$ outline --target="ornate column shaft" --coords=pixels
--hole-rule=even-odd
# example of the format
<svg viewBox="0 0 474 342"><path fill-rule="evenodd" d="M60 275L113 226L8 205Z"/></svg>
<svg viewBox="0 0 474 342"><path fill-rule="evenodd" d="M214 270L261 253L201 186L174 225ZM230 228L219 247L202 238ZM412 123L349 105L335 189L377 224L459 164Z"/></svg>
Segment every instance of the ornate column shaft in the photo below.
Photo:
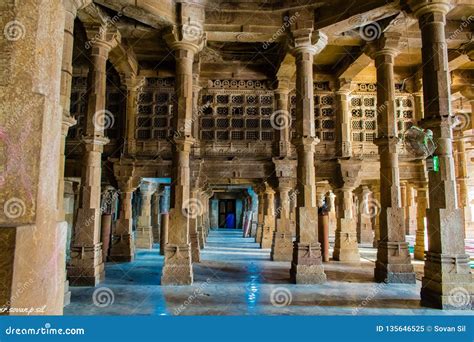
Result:
<svg viewBox="0 0 474 342"><path fill-rule="evenodd" d="M125 133L126 137L125 142L125 146L124 150L127 155L134 155L136 151L136 143L135 132L136 128L137 112L138 90L143 81L143 78L139 78L133 74L129 74L122 79L122 83L125 87L125 91L127 95L126 102L126 114Z"/></svg>
<svg viewBox="0 0 474 342"><path fill-rule="evenodd" d="M177 103L175 111L174 128L175 132L174 141L175 142L173 164L175 178L171 186L171 207L169 218L168 242L165 247L165 261L161 281L162 285L188 285L193 283L193 276L191 246L189 236L189 219L194 210L194 204L190 199L190 151L194 140L192 136L192 123L193 99L193 62L195 54L203 48L204 38L201 33L190 35L195 30L184 25L179 29L173 26L165 35L165 40L173 51L176 63L176 76L175 87L177 98Z"/></svg>
<svg viewBox="0 0 474 342"><path fill-rule="evenodd" d="M352 156L352 146L351 123L350 100L350 83L348 84L344 84L344 86L340 86L340 90L336 91L337 115L336 117L337 119L336 135L337 139L337 156L343 158L347 158Z"/></svg>
<svg viewBox="0 0 474 342"><path fill-rule="evenodd" d="M258 200L258 213L257 230L255 239L256 243L257 243L261 244L263 232L264 220L264 215L265 199L264 192L261 188L257 190Z"/></svg>
<svg viewBox="0 0 474 342"><path fill-rule="evenodd" d="M91 66L89 82L88 106L84 140L84 155L81 181L80 206L78 210L71 250L71 259L68 268L68 276L72 285L83 285L96 286L104 277L104 267L100 239L100 223L101 165L101 157L104 145L108 143L108 139L104 135L104 124L107 114L105 110L106 82L106 64L110 50L118 44L120 37L118 31L113 32L95 27L93 28L86 28L88 35L95 37L91 42Z"/></svg>
<svg viewBox="0 0 474 342"><path fill-rule="evenodd" d="M198 230L198 219L203 213L204 209L203 207L204 205L199 197L199 189L196 187L194 185L190 193L190 197L188 209L189 209L188 213L190 225L189 227L190 231L191 253L193 263L200 263L200 244Z"/></svg>
<svg viewBox="0 0 474 342"><path fill-rule="evenodd" d="M429 193L427 184L425 184L417 188L417 196L416 200L417 204L417 225L415 246L414 253L414 258L418 260L424 260L425 252L425 227L426 211L428 207L428 199Z"/></svg>
<svg viewBox="0 0 474 342"><path fill-rule="evenodd" d="M359 194L359 204L358 217L357 226L358 224L357 232L357 236L359 243L364 244L372 244L374 238L373 234L372 225L372 217L377 214L374 210L375 208L373 207L374 203L371 197L371 191L367 186L363 186L362 190Z"/></svg>
<svg viewBox="0 0 474 342"><path fill-rule="evenodd" d="M271 248L273 236L275 229L275 202L274 204L275 196L275 192L267 183L265 186L265 203L263 221L263 226L261 246L262 249L266 249Z"/></svg>
<svg viewBox="0 0 474 342"><path fill-rule="evenodd" d="M353 187L345 186L335 190L337 213L337 225L335 235L335 243L333 255L334 260L346 262L360 262L360 256L357 241L356 223L354 219L353 210Z"/></svg>
<svg viewBox="0 0 474 342"><path fill-rule="evenodd" d="M368 54L375 59L375 64L377 71L377 92L378 130L376 142L380 157L380 194L381 198L380 229L380 237L378 248L376 265L374 273L376 281L391 283L415 283L415 274L410 259L408 244L405 240L405 233L404 210L401 206L401 201L399 167L399 144L395 111L395 93L394 60L398 52L398 44L401 35L396 32L389 32L372 44L369 48Z"/></svg>
<svg viewBox="0 0 474 342"><path fill-rule="evenodd" d="M423 83L424 105L425 118L422 126L432 130L437 146L434 154L438 156L440 168L438 172L429 171L429 207L427 215L429 244L425 264L421 293L422 305L444 308L470 309L473 298L474 286L469 266L469 256L465 253L463 215L462 210L458 208L452 144L453 134L451 124L450 87L447 50L445 34L446 14L450 8L450 2L446 0L413 0L408 2L418 18L422 37ZM459 304L460 293L462 300L463 306Z"/></svg>
<svg viewBox="0 0 474 342"><path fill-rule="evenodd" d="M151 223L152 229L153 243L159 243L160 241L160 219L161 215L160 210L160 201L162 194L160 190L160 186L159 185L157 189L155 192L152 197L151 206Z"/></svg>
<svg viewBox="0 0 474 342"><path fill-rule="evenodd" d="M153 235L151 223L151 216L152 212L151 207L152 197L156 189L156 184L147 182L143 182L140 186L140 191L141 203L140 214L137 221L136 240L136 248L145 249L152 249L153 245Z"/></svg>
<svg viewBox="0 0 474 342"><path fill-rule="evenodd" d="M293 180L290 178L279 178L278 194L280 205L277 212L276 228L273 237L271 256L271 260L278 261L291 261L293 248L292 243L292 236L290 228L290 199L289 194L293 186Z"/></svg>
<svg viewBox="0 0 474 342"><path fill-rule="evenodd" d="M318 216L316 202L315 171L314 160L314 147L318 142L315 133L313 84L313 57L323 49L327 42L327 37L319 32L312 32L312 29L292 30L292 52L296 59L296 137L293 141L297 151L297 197L296 220L296 240L294 244L290 275L292 282L306 284L325 282L326 278L322 264L321 249L317 234L317 228Z"/></svg>
<svg viewBox="0 0 474 342"><path fill-rule="evenodd" d="M275 129L277 129L278 149L278 156L283 158L288 156L290 152L290 139L291 119L291 115L288 110L289 84L289 79L284 77L278 77L278 86L274 93L276 106L276 110L273 115L272 122Z"/></svg>
<svg viewBox="0 0 474 342"><path fill-rule="evenodd" d="M407 186L406 209L405 213L406 235L415 235L417 227L417 221L416 219L417 211L415 199L415 189L412 183L408 183Z"/></svg>

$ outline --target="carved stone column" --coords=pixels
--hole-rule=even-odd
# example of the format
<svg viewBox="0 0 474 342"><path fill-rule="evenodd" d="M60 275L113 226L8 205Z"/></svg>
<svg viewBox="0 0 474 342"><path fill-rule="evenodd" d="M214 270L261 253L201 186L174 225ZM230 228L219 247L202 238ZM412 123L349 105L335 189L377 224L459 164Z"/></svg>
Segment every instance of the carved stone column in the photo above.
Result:
<svg viewBox="0 0 474 342"><path fill-rule="evenodd" d="M401 34L395 32L387 32L379 39L369 46L368 55L375 59L375 64L377 71L377 93L378 129L377 138L375 142L378 147L380 158L380 194L381 198L380 229L380 235L375 272L375 278L377 282L398 283L415 283L415 274L410 259L408 244L405 239L405 233L404 210L401 206L399 159L399 143L395 111L395 94L394 61L395 57L398 53L398 45Z"/></svg>
<svg viewBox="0 0 474 342"><path fill-rule="evenodd" d="M373 247L376 248L378 247L378 244L380 240L380 214L376 215L372 218L372 222L374 233ZM380 187L378 184L373 186L372 187L373 192L372 192L375 203L381 203L380 196Z"/></svg>
<svg viewBox="0 0 474 342"><path fill-rule="evenodd" d="M358 196L359 197L359 201L357 229L357 234L358 242L362 244L371 244L374 239L372 227L372 216L378 214L375 210L373 200L371 197L371 191L367 186L363 186Z"/></svg>
<svg viewBox="0 0 474 342"><path fill-rule="evenodd" d="M138 77L134 74L130 73L131 74L123 75L121 80L124 88L124 92L127 94L126 101L126 112L125 133L126 137L124 150L127 155L134 155L136 151L136 140L135 136L137 115L138 106L137 105L138 91L144 80L142 77Z"/></svg>
<svg viewBox="0 0 474 342"><path fill-rule="evenodd" d="M326 194L326 202L328 205L328 211L329 209L328 215L329 235L330 236L335 236L335 232L337 225L336 212L335 203L335 199L336 197L332 190L329 190Z"/></svg>
<svg viewBox="0 0 474 342"><path fill-rule="evenodd" d="M275 202L274 204L275 196L275 192L267 183L265 186L265 203L263 219L263 226L262 235L261 248L264 249L271 248L273 236L275 229Z"/></svg>
<svg viewBox="0 0 474 342"><path fill-rule="evenodd" d="M337 206L337 226L335 234L335 243L333 255L334 260L346 262L360 262L360 256L357 241L356 223L354 219L353 210L353 187L347 185L335 190Z"/></svg>
<svg viewBox="0 0 474 342"><path fill-rule="evenodd" d="M407 183L407 190L405 218L406 230L406 234L411 235L416 234L417 226L417 221L416 219L417 211L415 199L415 189L412 183Z"/></svg>
<svg viewBox="0 0 474 342"><path fill-rule="evenodd" d="M175 86L177 98L177 105L175 111L174 128L175 132L174 141L173 174L176 178L171 185L172 193L169 221L168 243L165 247L165 261L161 281L162 285L188 285L193 283L193 276L191 246L189 236L189 217L193 209L193 204L190 200L190 151L194 141L192 137L192 125L188 124L192 122L193 96L193 62L195 54L203 48L204 38L201 31L193 34L195 29L186 24L179 28L173 26L165 35L165 39L168 45L173 51L176 63L176 79Z"/></svg>
<svg viewBox="0 0 474 342"><path fill-rule="evenodd" d="M290 200L289 193L293 186L293 179L289 178L279 178L278 194L280 205L277 211L276 229L273 236L273 239L271 255L271 260L276 261L291 261L293 248L292 243L292 236L290 228Z"/></svg>
<svg viewBox="0 0 474 342"><path fill-rule="evenodd" d="M285 77L278 77L278 86L274 93L276 106L276 110L273 115L272 120L273 127L277 130L278 144L278 156L282 158L287 157L290 153L290 137L291 119L291 115L288 110L289 83L289 79Z"/></svg>
<svg viewBox="0 0 474 342"><path fill-rule="evenodd" d="M292 27L292 52L296 60L296 137L293 141L297 151L297 197L296 220L296 241L294 242L293 255L290 273L291 280L295 283L308 284L325 282L326 278L322 264L321 249L316 232L318 219L317 215L314 156L314 146L319 142L315 134L313 83L313 57L323 49L327 42L327 38L324 34L307 29Z"/></svg>
<svg viewBox="0 0 474 342"><path fill-rule="evenodd" d="M338 92L336 91L337 114L336 118L337 118L336 134L337 140L337 156L343 158L348 158L352 156L352 144L351 125L350 98L350 82L348 83L344 82L344 80L340 80L340 84Z"/></svg>
<svg viewBox="0 0 474 342"><path fill-rule="evenodd" d="M258 190L257 188L258 202L258 215L257 230L255 239L256 243L261 244L262 240L264 221L264 213L265 201L264 190L259 188Z"/></svg>
<svg viewBox="0 0 474 342"><path fill-rule="evenodd" d="M446 15L450 7L450 1L444 0L410 0L409 4L418 18L422 37L423 85L425 117L423 121L423 127L432 130L434 138L437 142L437 148L434 154L438 156L440 168L438 172L429 171L429 207L427 215L429 244L425 264L421 293L422 305L443 308L471 309L474 290L468 256L465 251L463 218L462 210L458 208L452 149L452 137L449 75L447 49L445 34ZM460 292L466 305L458 305Z"/></svg>
<svg viewBox="0 0 474 342"><path fill-rule="evenodd" d="M199 194L199 189L195 186L191 189L188 210L188 215L190 224L190 228L191 254L193 263L200 263L200 245L198 229L198 218L202 216L204 209L204 205L201 201Z"/></svg>
<svg viewBox="0 0 474 342"><path fill-rule="evenodd" d="M159 243L160 241L160 219L161 215L160 210L160 201L162 194L160 190L160 185L157 190L152 196L151 207L151 223L152 229L153 243Z"/></svg>
<svg viewBox="0 0 474 342"><path fill-rule="evenodd" d="M151 206L152 196L156 190L156 184L148 182L142 182L140 185L140 193L141 203L140 214L137 221L136 236L136 248L145 249L153 249L153 235L151 223Z"/></svg>
<svg viewBox="0 0 474 342"><path fill-rule="evenodd" d="M429 191L426 183L417 188L417 195L416 199L417 205L417 223L416 238L414 252L414 258L418 260L424 260L425 250L425 229L426 211L428 207Z"/></svg>
<svg viewBox="0 0 474 342"><path fill-rule="evenodd" d="M76 220L75 229L71 250L71 259L68 268L68 276L72 285L95 286L104 278L104 267L100 239L100 204L101 182L101 157L104 145L109 141L104 135L104 124L107 114L105 110L106 80L106 64L110 50L117 45L120 40L119 33L95 27L93 28L87 27L86 30L89 37L95 37L91 41L91 63L88 104L84 141L84 155L81 182L81 198Z"/></svg>

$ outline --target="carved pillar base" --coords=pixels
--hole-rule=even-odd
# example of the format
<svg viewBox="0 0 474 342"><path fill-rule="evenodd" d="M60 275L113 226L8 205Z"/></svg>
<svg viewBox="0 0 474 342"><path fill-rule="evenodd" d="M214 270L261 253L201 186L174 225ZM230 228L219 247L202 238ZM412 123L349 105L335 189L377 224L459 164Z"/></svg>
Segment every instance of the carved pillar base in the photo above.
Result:
<svg viewBox="0 0 474 342"><path fill-rule="evenodd" d="M416 280L413 266L410 262L410 256L407 242L393 242L379 241L377 260L374 274L376 282L414 284Z"/></svg>
<svg viewBox="0 0 474 342"><path fill-rule="evenodd" d="M298 284L318 284L326 281L326 275L324 271L322 263L321 250L319 242L313 243L311 244L294 242L293 249L293 257L290 272L290 277L292 282Z"/></svg>
<svg viewBox="0 0 474 342"><path fill-rule="evenodd" d="M349 262L360 262L360 256L357 241L357 233L355 229L355 223L353 219L347 219L341 218L339 223L341 227L337 229L335 235L335 245L333 255L333 259L338 261Z"/></svg>
<svg viewBox="0 0 474 342"><path fill-rule="evenodd" d="M470 271L469 264L469 255L458 255L440 254L427 251L424 271L425 273L422 280L421 299L421 304L424 306L442 309L472 310L474 301L474 285Z"/></svg>
<svg viewBox="0 0 474 342"><path fill-rule="evenodd" d="M195 263L199 263L200 261L200 245L199 236L200 236L199 232L195 232L197 233L190 233L190 238L192 251L191 252L192 258L192 262Z"/></svg>
<svg viewBox="0 0 474 342"><path fill-rule="evenodd" d="M153 244L153 240L152 227L150 226L147 227L143 226L141 227L137 227L136 236L136 248L145 249L152 249Z"/></svg>
<svg viewBox="0 0 474 342"><path fill-rule="evenodd" d="M108 257L108 261L115 262L130 262L134 260L135 250L135 246L132 234L128 234L118 235L114 234L112 240L112 246Z"/></svg>
<svg viewBox="0 0 474 342"><path fill-rule="evenodd" d="M71 286L95 286L103 280L105 275L104 268L104 264L102 260L102 243L98 243L92 246L71 246L71 259L69 265L67 266L68 278Z"/></svg>
<svg viewBox="0 0 474 342"><path fill-rule="evenodd" d="M274 232L272 247L271 256L271 260L276 261L291 261L293 252L293 246L291 233L286 233Z"/></svg>
<svg viewBox="0 0 474 342"><path fill-rule="evenodd" d="M191 285L193 282L193 271L192 267L191 244L182 244L178 245L174 244L167 244L165 247L165 261L162 273L161 281L161 285Z"/></svg>

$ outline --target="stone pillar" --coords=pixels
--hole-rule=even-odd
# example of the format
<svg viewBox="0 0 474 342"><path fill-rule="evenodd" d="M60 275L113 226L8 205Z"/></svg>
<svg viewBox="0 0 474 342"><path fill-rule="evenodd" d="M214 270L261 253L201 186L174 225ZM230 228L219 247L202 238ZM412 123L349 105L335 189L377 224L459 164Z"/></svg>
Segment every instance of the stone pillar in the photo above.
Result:
<svg viewBox="0 0 474 342"><path fill-rule="evenodd" d="M278 157L283 158L289 156L290 152L290 139L291 119L291 115L288 110L289 83L289 79L285 77L278 77L278 86L274 93L276 106L276 110L273 115L272 119L273 127L277 130L278 148Z"/></svg>
<svg viewBox="0 0 474 342"><path fill-rule="evenodd" d="M357 229L357 238L359 243L364 244L373 244L374 236L372 228L372 217L378 214L374 207L374 202L371 196L371 191L367 186L363 186L358 196L359 200L358 216Z"/></svg>
<svg viewBox="0 0 474 342"><path fill-rule="evenodd" d="M264 221L264 217L265 197L264 192L262 189L258 189L257 193L258 197L258 213L257 230L255 239L256 243L261 244L262 240Z"/></svg>
<svg viewBox="0 0 474 342"><path fill-rule="evenodd" d="M469 257L465 251L463 218L462 210L458 208L452 149L452 137L449 75L447 49L445 34L446 14L450 8L450 1L444 0L410 0L409 4L419 20L419 24L422 35L424 114L423 127L431 130L437 142L437 148L434 154L438 156L440 168L438 172L429 171L429 208L427 214L429 244L424 269L424 276L422 280L421 301L422 305L442 308L471 309L474 291L471 272L469 265ZM460 293L462 297L462 303L467 305L459 305L459 297Z"/></svg>
<svg viewBox="0 0 474 342"><path fill-rule="evenodd" d="M406 220L407 218L407 182L405 181L401 181L400 184L400 196L401 206L403 210L403 218L405 230L405 234L407 230Z"/></svg>
<svg viewBox="0 0 474 342"><path fill-rule="evenodd" d="M160 199L162 195L162 192L157 189L153 195L152 194L151 209L151 223L152 229L153 243L159 243L160 241Z"/></svg>
<svg viewBox="0 0 474 342"><path fill-rule="evenodd" d="M266 249L271 248L272 244L273 236L275 229L275 202L274 204L275 198L275 192L267 183L265 186L265 203L263 219L263 225L261 247L262 249Z"/></svg>
<svg viewBox="0 0 474 342"><path fill-rule="evenodd" d="M373 245L374 248L377 248L380 240L380 214L376 215L372 218L372 224L374 232L374 236ZM375 203L381 203L380 196L380 186L375 184L372 188L373 192L372 193L373 198Z"/></svg>
<svg viewBox="0 0 474 342"><path fill-rule="evenodd" d="M415 199L415 189L412 183L407 183L407 193L406 202L405 213L406 235L415 235L417 228L417 221L416 219L417 211Z"/></svg>
<svg viewBox="0 0 474 342"><path fill-rule="evenodd" d="M357 236L356 225L353 213L353 188L349 186L345 186L335 190L336 197L337 219L337 226L335 234L335 243L333 255L334 260L346 262L360 262L360 256L357 241Z"/></svg>
<svg viewBox="0 0 474 342"><path fill-rule="evenodd" d="M57 0L42 3L32 2L3 1L1 6L2 30L0 49L0 165L1 187L0 210L0 308L46 308L42 315L61 315L63 311L65 279L64 275L67 228L63 210L58 207L63 200L57 197L62 195L58 190L61 179L61 128L63 112L60 95L62 76L61 71L63 40L68 30L65 26L65 8L67 4Z"/></svg>
<svg viewBox="0 0 474 342"><path fill-rule="evenodd" d="M165 255L165 247L168 242L169 221L169 213L164 211L161 215L161 220L160 218L161 223L160 228L160 255Z"/></svg>
<svg viewBox="0 0 474 342"><path fill-rule="evenodd" d="M380 237L378 248L376 265L374 273L376 281L391 283L415 283L415 274L410 259L410 255L405 235L404 210L401 206L400 179L399 170L399 142L395 111L395 95L394 60L398 52L398 44L401 35L397 32L387 32L379 39L369 46L369 55L374 59L377 72L377 95L378 129L377 138L375 142L378 147L380 158L380 194L381 198L380 229Z"/></svg>
<svg viewBox="0 0 474 342"><path fill-rule="evenodd" d="M136 151L136 140L135 136L137 115L138 106L137 105L138 91L144 80L142 77L138 77L132 73L121 75L121 81L124 88L124 92L126 93L126 110L125 133L126 137L124 143L125 145L124 150L126 155L134 155Z"/></svg>
<svg viewBox="0 0 474 342"><path fill-rule="evenodd" d="M313 83L313 61L314 55L320 52L325 46L327 42L327 38L324 34L310 30L299 29L297 25L292 26L292 52L296 60L296 137L293 141L297 151L297 197L296 220L296 240L294 244L290 275L292 282L299 284L309 284L325 282L326 278L322 264L321 249L316 232L318 217L316 202L316 197L314 155L315 145L319 142L315 134Z"/></svg>
<svg viewBox="0 0 474 342"><path fill-rule="evenodd" d="M276 229L273 236L273 239L271 255L271 260L276 261L291 261L293 248L292 243L292 236L290 228L290 200L289 193L293 186L293 180L290 178L279 178L278 196L280 205L277 211Z"/></svg>
<svg viewBox="0 0 474 342"><path fill-rule="evenodd" d="M416 199L417 205L417 223L416 238L414 252L414 258L418 260L424 260L425 250L425 232L426 226L425 222L426 218L426 211L428 207L428 200L429 192L427 184L421 186L417 188L417 195Z"/></svg>
<svg viewBox="0 0 474 342"><path fill-rule="evenodd" d="M326 202L328 206L328 218L329 232L329 236L335 236L335 232L337 225L336 212L335 203L335 199L336 197L332 190L329 190L326 194Z"/></svg>
<svg viewBox="0 0 474 342"><path fill-rule="evenodd" d="M193 275L191 251L191 246L189 236L189 217L193 210L193 204L190 198L190 151L194 140L192 136L192 126L188 122L192 122L193 96L193 60L198 51L202 49L204 43L202 32L195 34L195 27L184 24L179 28L174 26L163 36L174 54L176 65L176 78L175 87L177 99L177 104L175 110L174 129L173 174L176 178L171 185L172 195L169 221L168 242L165 247L165 259L161 281L161 285L190 285L193 281Z"/></svg>
<svg viewBox="0 0 474 342"><path fill-rule="evenodd" d="M148 182L142 182L140 186L140 195L141 201L140 214L137 221L136 237L136 248L145 249L153 249L153 235L151 223L151 206L152 196L156 189L156 184Z"/></svg>
<svg viewBox="0 0 474 342"><path fill-rule="evenodd" d="M343 80L340 80L340 89L336 93L337 113L336 120L337 118L336 132L338 157L344 158L348 158L352 156L352 142L351 123L350 100L350 83L343 84Z"/></svg>
<svg viewBox="0 0 474 342"><path fill-rule="evenodd" d="M76 221L71 253L71 259L68 268L68 276L72 285L95 286L104 278L104 265L102 257L100 238L100 213L101 173L101 158L103 147L109 141L104 135L104 123L108 118L105 110L106 82L106 64L110 50L116 46L121 39L118 31L113 32L96 27L85 27L89 37L95 37L91 41L91 66L88 85L89 89L88 104L85 132L83 137L84 147L84 155L81 179L81 198Z"/></svg>
<svg viewBox="0 0 474 342"><path fill-rule="evenodd" d="M193 263L200 263L200 245L198 227L198 218L201 217L204 211L204 205L201 201L199 194L200 190L194 186L190 193L189 205L188 207L189 227L191 247L191 255Z"/></svg>

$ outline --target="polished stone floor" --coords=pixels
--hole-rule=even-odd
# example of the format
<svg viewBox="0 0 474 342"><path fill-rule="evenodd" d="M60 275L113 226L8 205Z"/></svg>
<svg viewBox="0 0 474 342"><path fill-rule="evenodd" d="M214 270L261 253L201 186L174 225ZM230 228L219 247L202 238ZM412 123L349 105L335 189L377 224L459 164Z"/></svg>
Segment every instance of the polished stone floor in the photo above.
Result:
<svg viewBox="0 0 474 342"><path fill-rule="evenodd" d="M416 261L417 283L412 285L396 285L378 284L373 282L373 269L376 250L369 246L361 247L361 262L356 264L346 264L331 261L324 266L329 281L320 285L294 285L289 283L289 262L272 262L269 258L270 250L261 250L252 238L243 238L240 230L215 229L211 231L206 247L202 252L202 262L194 265L195 283L191 286L159 286L163 259L156 248L150 251L138 250L135 262L129 263L106 263L106 280L96 288L88 287L71 287L72 302L65 310L65 315L395 315L474 314L463 310L447 311L422 308L419 304L419 298L422 263Z"/></svg>

